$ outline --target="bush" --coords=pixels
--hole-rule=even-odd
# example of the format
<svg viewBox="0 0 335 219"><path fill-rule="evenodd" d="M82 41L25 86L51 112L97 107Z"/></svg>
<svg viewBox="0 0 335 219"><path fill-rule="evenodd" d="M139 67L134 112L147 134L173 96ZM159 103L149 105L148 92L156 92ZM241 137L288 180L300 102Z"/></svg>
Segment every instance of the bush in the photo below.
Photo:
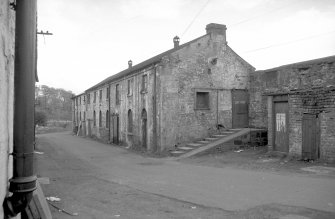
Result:
<svg viewBox="0 0 335 219"><path fill-rule="evenodd" d="M35 111L35 127L36 125L45 126L47 122L47 116L45 112L41 111Z"/></svg>

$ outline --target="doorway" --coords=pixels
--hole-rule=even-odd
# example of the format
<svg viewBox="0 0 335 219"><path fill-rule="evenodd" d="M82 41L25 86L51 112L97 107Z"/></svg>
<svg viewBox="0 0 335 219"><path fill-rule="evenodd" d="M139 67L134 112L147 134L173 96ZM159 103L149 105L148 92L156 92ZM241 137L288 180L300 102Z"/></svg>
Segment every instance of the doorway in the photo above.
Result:
<svg viewBox="0 0 335 219"><path fill-rule="evenodd" d="M113 136L112 141L114 144L118 144L119 142L119 115L117 114L113 114L112 117L113 132Z"/></svg>
<svg viewBox="0 0 335 219"><path fill-rule="evenodd" d="M141 114L142 126L141 131L142 129L142 146L143 148L147 148L147 113L145 109L143 109Z"/></svg>
<svg viewBox="0 0 335 219"><path fill-rule="evenodd" d="M248 115L248 102L249 100L248 95L249 95L247 91L245 90L232 90L232 127L235 128L246 128L249 126Z"/></svg>
<svg viewBox="0 0 335 219"><path fill-rule="evenodd" d="M302 123L302 159L305 160L317 160L320 156L320 150L319 146L320 136L320 126L319 119L317 114L303 114Z"/></svg>
<svg viewBox="0 0 335 219"><path fill-rule="evenodd" d="M290 152L289 151L289 143L288 116L288 105L287 96L283 95L284 96L276 96L275 95L273 105L274 103L273 125L274 123L274 150L286 153Z"/></svg>

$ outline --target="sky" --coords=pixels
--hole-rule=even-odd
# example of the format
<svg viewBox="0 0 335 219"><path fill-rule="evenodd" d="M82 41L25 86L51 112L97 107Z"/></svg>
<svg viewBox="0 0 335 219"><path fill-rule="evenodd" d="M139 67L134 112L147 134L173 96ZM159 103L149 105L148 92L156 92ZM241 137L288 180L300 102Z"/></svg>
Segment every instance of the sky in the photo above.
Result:
<svg viewBox="0 0 335 219"><path fill-rule="evenodd" d="M123 70L128 67L128 60L132 60L135 65L167 50L173 48L173 37L178 35L182 44L206 34L205 28L208 23L226 24L227 28L227 37L228 45L244 59L258 70L267 69L287 64L335 55L335 0L69 0L38 0L38 31L50 31L53 35L38 35L38 72L39 80L38 85L45 85L72 91L77 95L106 78Z"/></svg>

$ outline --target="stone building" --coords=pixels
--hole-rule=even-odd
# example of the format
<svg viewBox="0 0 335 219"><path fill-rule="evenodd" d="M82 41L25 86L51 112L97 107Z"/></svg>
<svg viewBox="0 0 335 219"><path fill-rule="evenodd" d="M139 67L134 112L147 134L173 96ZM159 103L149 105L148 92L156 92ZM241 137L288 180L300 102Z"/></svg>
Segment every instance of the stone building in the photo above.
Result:
<svg viewBox="0 0 335 219"><path fill-rule="evenodd" d="M9 8L9 1L0 1L0 72L0 141L0 193L1 207L5 198L8 194L8 181L12 176L13 162L8 154L13 151L13 129L14 83L14 47L15 25L15 12ZM0 209L0 218L5 218L2 206Z"/></svg>
<svg viewBox="0 0 335 219"><path fill-rule="evenodd" d="M268 141L269 149L289 154L306 160L310 159L314 160L319 158L331 162L335 160L335 56L331 56L314 60L291 64L262 71L251 72L250 83L250 127L262 127L268 129Z"/></svg>
<svg viewBox="0 0 335 219"><path fill-rule="evenodd" d="M216 131L218 126L227 128L248 126L248 102L249 76L255 69L233 51L227 44L226 37L226 25L212 24L206 25L206 34L185 44L179 45L179 38L175 36L173 48L134 66L130 60L127 69L107 78L79 95L73 98L74 114L74 123L84 135L94 136L108 142L125 144L132 147L142 148L153 151L161 151L173 148L177 145L186 142L205 137Z"/></svg>

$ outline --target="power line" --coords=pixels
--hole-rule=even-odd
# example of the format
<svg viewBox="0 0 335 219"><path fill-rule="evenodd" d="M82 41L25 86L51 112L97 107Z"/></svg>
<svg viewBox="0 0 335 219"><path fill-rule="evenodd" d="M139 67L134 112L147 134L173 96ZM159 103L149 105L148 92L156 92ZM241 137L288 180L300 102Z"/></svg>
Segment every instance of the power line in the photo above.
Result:
<svg viewBox="0 0 335 219"><path fill-rule="evenodd" d="M234 27L247 22L263 16L267 14L272 13L272 12L280 10L289 6L291 6L297 3L298 2L296 2L292 4L288 4L284 6L270 10L264 13L257 15L253 17L248 18L244 20L242 20L238 22L231 25L230 24L230 28L233 27Z"/></svg>
<svg viewBox="0 0 335 219"><path fill-rule="evenodd" d="M261 50L264 50L269 48L281 46L290 44L295 43L300 41L304 41L309 39L319 37L321 36L330 34L335 32L335 30L332 31L316 35L314 35L298 39L290 41L280 43L276 44L273 44L268 46L255 49L243 52L245 53L249 53Z"/></svg>
<svg viewBox="0 0 335 219"><path fill-rule="evenodd" d="M181 36L185 36L184 35L193 24L196 19L201 13L203 11L210 1L211 0L207 0L207 1L198 12L191 22L190 23L186 28L182 34Z"/></svg>

